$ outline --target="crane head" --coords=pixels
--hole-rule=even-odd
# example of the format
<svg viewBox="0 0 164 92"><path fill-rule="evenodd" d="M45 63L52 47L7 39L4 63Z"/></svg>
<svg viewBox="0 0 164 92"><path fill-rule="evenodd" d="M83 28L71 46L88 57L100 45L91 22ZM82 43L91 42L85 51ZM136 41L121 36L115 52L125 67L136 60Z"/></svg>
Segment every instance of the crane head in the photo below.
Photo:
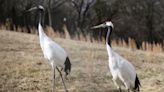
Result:
<svg viewBox="0 0 164 92"><path fill-rule="evenodd" d="M33 7L27 10L29 12L35 10L37 10L44 11L44 7L41 5L37 5L39 6Z"/></svg>
<svg viewBox="0 0 164 92"><path fill-rule="evenodd" d="M96 26L91 27L91 29L103 28L110 27L114 28L114 26L112 22L110 21L106 21L105 23L101 24L100 24Z"/></svg>
<svg viewBox="0 0 164 92"><path fill-rule="evenodd" d="M42 20L44 16L44 7L42 5L38 5L38 6L33 7L27 10L27 12L30 12L36 10L39 14L38 13L39 17L39 23L42 24L43 20Z"/></svg>

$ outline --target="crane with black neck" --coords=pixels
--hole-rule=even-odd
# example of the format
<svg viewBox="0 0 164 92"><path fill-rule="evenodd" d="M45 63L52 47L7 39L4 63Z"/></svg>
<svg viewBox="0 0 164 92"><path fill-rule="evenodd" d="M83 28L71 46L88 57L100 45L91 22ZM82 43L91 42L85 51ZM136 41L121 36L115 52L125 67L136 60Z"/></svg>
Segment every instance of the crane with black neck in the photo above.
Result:
<svg viewBox="0 0 164 92"><path fill-rule="evenodd" d="M55 69L57 69L61 77L62 81L62 82L64 86L65 91L68 92L68 91L65 84L64 79L63 79L61 71L63 70L64 69L65 74L65 78L67 78L67 75L70 73L71 69L71 63L67 54L63 48L51 39L45 34L43 29L42 26L42 22L44 10L45 10L43 6L39 5L36 7L31 8L27 11L29 12L35 10L39 13L39 21L38 26L39 36L40 46L42 50L44 57L52 67L53 74L52 76L52 80L53 84L52 91L55 92ZM57 67L61 67L61 70L59 68Z"/></svg>
<svg viewBox="0 0 164 92"><path fill-rule="evenodd" d="M106 38L106 46L108 54L108 60L109 58L108 62L109 68L113 78L112 79L114 83L120 92L122 92L121 87L121 86L125 86L128 91L129 92L130 92L130 90L136 91L134 90L138 89L138 92L140 87L140 82L137 76L137 74L134 66L124 58L112 50L111 44L111 40L110 37L112 33L112 31L114 27L112 22L110 21L108 21L104 23L96 26L93 26L92 29L103 28L107 28L108 30Z"/></svg>

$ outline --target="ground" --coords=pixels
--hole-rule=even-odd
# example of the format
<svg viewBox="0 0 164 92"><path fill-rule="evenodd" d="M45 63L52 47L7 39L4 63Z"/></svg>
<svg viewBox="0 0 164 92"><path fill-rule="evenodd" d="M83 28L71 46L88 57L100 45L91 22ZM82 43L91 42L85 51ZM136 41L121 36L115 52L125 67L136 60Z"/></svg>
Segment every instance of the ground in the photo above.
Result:
<svg viewBox="0 0 164 92"><path fill-rule="evenodd" d="M38 35L34 35L30 34L7 31L0 30L0 92L50 92L52 88L52 72L51 67L43 57L39 43ZM60 44L64 48L68 54L72 63L72 69L70 77L69 75L69 80L66 80L66 84L69 92L117 92L116 88L111 80L112 78L108 67L106 46L102 43L92 43L80 41L75 41L67 39L57 38L53 37L53 40ZM131 50L127 48L117 47L113 47L115 52L119 53L121 55L131 62L136 68L137 73L139 78L141 82L141 92L163 92L164 88L164 53L158 53L146 52L138 50ZM58 73L56 72L57 75L56 80L56 92L64 92L64 90Z"/></svg>

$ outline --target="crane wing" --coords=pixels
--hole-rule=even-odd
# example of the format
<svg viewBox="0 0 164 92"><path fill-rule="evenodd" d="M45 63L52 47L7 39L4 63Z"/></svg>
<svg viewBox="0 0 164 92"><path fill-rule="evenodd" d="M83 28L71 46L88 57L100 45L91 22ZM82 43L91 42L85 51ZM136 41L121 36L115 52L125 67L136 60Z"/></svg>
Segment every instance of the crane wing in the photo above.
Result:
<svg viewBox="0 0 164 92"><path fill-rule="evenodd" d="M50 61L50 62L54 62L55 59L55 63L59 65L63 65L67 56L67 55L64 49L52 40L50 38L46 37L45 36L43 43L45 45L41 45L44 55L44 57Z"/></svg>
<svg viewBox="0 0 164 92"><path fill-rule="evenodd" d="M118 69L120 76L118 76L122 78L120 79L123 79L124 81L128 81L127 80L133 84L133 83L135 80L136 76L136 72L134 66L127 60L118 54L116 53L114 53L115 57L117 57L116 63L117 62Z"/></svg>

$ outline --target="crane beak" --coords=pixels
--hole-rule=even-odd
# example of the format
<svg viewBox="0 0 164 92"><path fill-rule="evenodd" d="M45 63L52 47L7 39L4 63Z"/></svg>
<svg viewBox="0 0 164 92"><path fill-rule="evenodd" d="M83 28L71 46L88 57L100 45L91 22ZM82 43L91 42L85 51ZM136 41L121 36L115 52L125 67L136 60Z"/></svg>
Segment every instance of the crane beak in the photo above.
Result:
<svg viewBox="0 0 164 92"><path fill-rule="evenodd" d="M38 5L38 6L31 8L27 10L28 12L39 9L44 11L44 7L42 5Z"/></svg>
<svg viewBox="0 0 164 92"><path fill-rule="evenodd" d="M28 12L38 9L38 7L35 7L31 8L27 10Z"/></svg>
<svg viewBox="0 0 164 92"><path fill-rule="evenodd" d="M104 28L105 26L105 24L99 24L99 25L91 27L91 29Z"/></svg>

